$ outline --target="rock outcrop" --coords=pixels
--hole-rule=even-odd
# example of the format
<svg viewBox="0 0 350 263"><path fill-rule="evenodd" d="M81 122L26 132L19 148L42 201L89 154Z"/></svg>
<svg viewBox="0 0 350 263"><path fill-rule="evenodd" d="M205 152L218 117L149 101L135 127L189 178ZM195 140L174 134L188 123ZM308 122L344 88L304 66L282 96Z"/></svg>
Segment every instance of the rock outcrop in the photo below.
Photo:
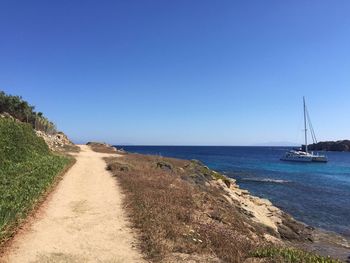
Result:
<svg viewBox="0 0 350 263"><path fill-rule="evenodd" d="M275 206L268 200L251 195L249 191L239 188L234 179L228 179L232 182L229 187L224 183L222 179L209 182L212 184L218 184L226 193L225 198L232 203L237 202L241 209L242 213L247 214L254 221L263 225L264 225L273 230L273 235L268 234L264 235L267 240L278 243L280 242L279 238L290 241L312 241L312 231L313 229L293 219L292 217Z"/></svg>
<svg viewBox="0 0 350 263"><path fill-rule="evenodd" d="M37 135L37 136L42 137L48 146L51 150L57 150L66 146L72 146L74 145L63 132L59 132L56 134L48 134L44 132L40 131L35 131Z"/></svg>

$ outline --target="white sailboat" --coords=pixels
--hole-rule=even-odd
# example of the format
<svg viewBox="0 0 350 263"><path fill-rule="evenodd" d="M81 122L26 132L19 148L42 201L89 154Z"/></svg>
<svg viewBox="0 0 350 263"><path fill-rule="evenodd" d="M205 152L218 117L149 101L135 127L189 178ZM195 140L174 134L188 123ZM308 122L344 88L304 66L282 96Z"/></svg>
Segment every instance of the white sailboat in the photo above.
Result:
<svg viewBox="0 0 350 263"><path fill-rule="evenodd" d="M304 126L305 148L303 152L303 149L297 150L291 150L287 152L282 156L280 160L285 161L306 162L323 162L323 163L328 161L328 159L326 155L321 155L317 153L311 152L308 151L308 146L307 141L308 137L307 132L307 124L308 122L311 133L312 137L314 143L318 143L312 126L308 112L306 106L305 99L303 96L304 121Z"/></svg>

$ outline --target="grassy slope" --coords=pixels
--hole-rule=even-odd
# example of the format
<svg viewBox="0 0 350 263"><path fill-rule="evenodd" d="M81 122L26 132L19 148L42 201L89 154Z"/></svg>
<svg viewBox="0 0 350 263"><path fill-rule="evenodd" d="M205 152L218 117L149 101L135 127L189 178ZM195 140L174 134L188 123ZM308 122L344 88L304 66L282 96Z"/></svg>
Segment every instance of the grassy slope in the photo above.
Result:
<svg viewBox="0 0 350 263"><path fill-rule="evenodd" d="M269 233L269 230L251 221L249 217L240 211L239 204L232 205L224 198L221 190L210 186L210 180L223 179L209 169L196 162L156 156L149 156L134 154L126 154L121 157L106 159L108 165L107 167L118 180L126 195L125 206L128 210L130 218L134 225L140 232L141 249L149 260L153 262L177 262L193 260L192 262L242 262L251 257L256 258L257 262L287 262L330 263L338 261L318 256L294 249L269 247L261 236L265 233Z"/></svg>
<svg viewBox="0 0 350 263"><path fill-rule="evenodd" d="M57 175L72 161L69 158L52 154L49 150L43 139L36 136L31 126L27 124L12 121L12 120L2 118L0 121L0 215L0 243L6 239L12 232L17 223L27 215L33 208L42 195L49 189Z"/></svg>

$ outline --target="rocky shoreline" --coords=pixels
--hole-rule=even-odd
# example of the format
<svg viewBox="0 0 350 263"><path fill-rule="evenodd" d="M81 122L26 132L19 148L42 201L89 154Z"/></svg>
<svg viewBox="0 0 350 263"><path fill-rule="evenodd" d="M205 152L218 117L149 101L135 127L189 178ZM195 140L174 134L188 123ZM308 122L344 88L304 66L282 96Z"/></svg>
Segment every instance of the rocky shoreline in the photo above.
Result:
<svg viewBox="0 0 350 263"><path fill-rule="evenodd" d="M312 241L312 233L313 229L293 219L292 217L275 206L268 200L251 195L248 190L240 189L235 180L228 178L230 185L225 184L222 179L219 179L210 183L213 185L217 184L217 186L224 190L226 199L231 203L238 202L242 212L250 217L254 221L268 227L274 231L271 233L267 233L264 235L267 240L279 243L281 239L291 241Z"/></svg>
<svg viewBox="0 0 350 263"><path fill-rule="evenodd" d="M275 206L267 199L260 198L252 195L246 190L240 189L235 180L233 179L229 179L231 183L229 187L220 179L213 182L223 189L226 193L225 197L232 202L233 201L238 201L241 207L243 213L247 214L256 222L270 227L275 232L271 233L267 232L264 236L267 241L280 245L287 244L314 252L324 256L330 256L348 262L350 258L350 240L338 234L320 229L314 228L296 220L292 216Z"/></svg>

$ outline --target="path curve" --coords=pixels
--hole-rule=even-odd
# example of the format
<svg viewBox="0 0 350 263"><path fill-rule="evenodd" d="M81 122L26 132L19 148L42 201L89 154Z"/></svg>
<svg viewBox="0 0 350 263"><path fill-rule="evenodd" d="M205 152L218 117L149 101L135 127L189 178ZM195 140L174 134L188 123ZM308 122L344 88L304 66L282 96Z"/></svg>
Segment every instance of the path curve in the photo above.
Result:
<svg viewBox="0 0 350 263"><path fill-rule="evenodd" d="M81 152L76 155L77 162L66 174L53 193L45 203L34 221L24 233L20 233L13 241L2 261L11 263L36 262L112 262L144 262L135 245L136 241L132 232L128 226L128 222L122 207L122 200L123 196L117 182L105 168L103 157L112 155L99 153L92 151L89 146L81 145Z"/></svg>

